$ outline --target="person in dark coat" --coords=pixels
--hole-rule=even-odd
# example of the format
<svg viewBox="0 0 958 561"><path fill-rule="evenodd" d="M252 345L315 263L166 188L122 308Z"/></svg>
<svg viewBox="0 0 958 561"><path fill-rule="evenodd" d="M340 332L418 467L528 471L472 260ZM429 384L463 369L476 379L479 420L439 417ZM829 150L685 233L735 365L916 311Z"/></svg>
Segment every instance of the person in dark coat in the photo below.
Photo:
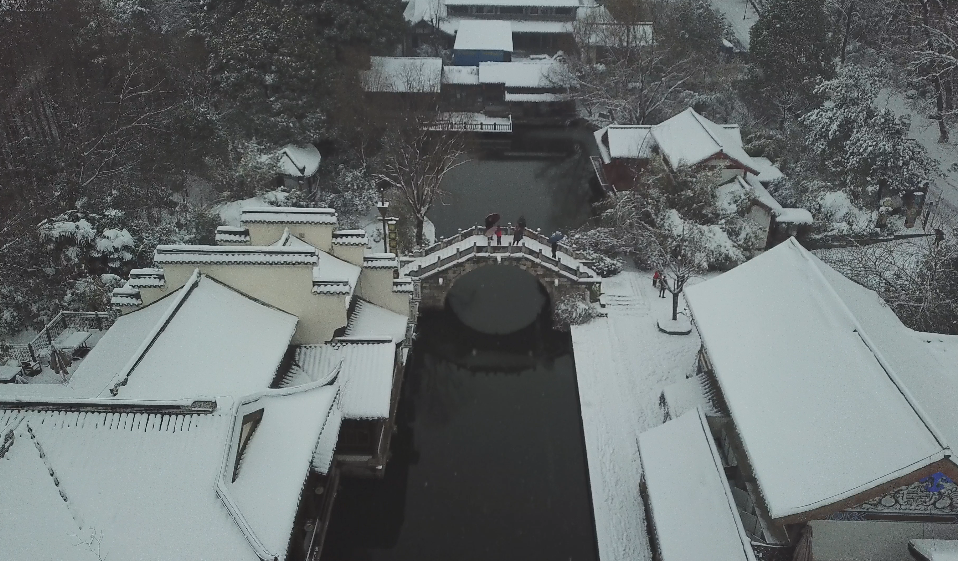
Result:
<svg viewBox="0 0 958 561"><path fill-rule="evenodd" d="M552 252L552 256L555 260L557 257L557 251L559 242L563 239L563 235L560 231L555 231L549 239L551 245Z"/></svg>
<svg viewBox="0 0 958 561"><path fill-rule="evenodd" d="M501 226L497 226L495 232L495 233L497 240L497 245L501 245L502 243L502 230Z"/></svg>
<svg viewBox="0 0 958 561"><path fill-rule="evenodd" d="M668 286L668 281L666 277L662 275L659 280L659 298L666 298L665 294L667 290Z"/></svg>
<svg viewBox="0 0 958 561"><path fill-rule="evenodd" d="M513 237L513 242L509 245L520 245L523 238L524 232L524 226L516 226Z"/></svg>

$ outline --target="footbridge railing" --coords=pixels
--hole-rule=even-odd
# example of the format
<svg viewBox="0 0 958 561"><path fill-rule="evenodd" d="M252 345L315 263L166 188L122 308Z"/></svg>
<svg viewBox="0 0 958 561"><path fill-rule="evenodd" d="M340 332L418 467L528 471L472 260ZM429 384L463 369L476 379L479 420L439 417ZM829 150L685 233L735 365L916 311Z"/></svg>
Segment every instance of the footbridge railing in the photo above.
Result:
<svg viewBox="0 0 958 561"><path fill-rule="evenodd" d="M590 270L585 269L581 266L573 267L558 260L545 253L541 249L537 250L524 245L513 245L509 246L497 245L481 245L477 242L466 246L449 255L418 267L409 271L408 275L413 278L424 278L442 270L462 260L470 257L485 258L500 258L504 256L525 256L530 258L554 269L575 282L595 279L595 274Z"/></svg>
<svg viewBox="0 0 958 561"><path fill-rule="evenodd" d="M443 239L417 253L415 257L423 257L461 242L471 237L485 234L485 229L479 225L461 230L456 234ZM557 245L559 251L570 256L586 265L591 264L591 260L567 244L561 242ZM532 239L546 246L551 246L548 235L544 234L538 229L531 229L525 228L524 237ZM503 234L503 239L511 240L515 230L515 226L509 225L501 226Z"/></svg>

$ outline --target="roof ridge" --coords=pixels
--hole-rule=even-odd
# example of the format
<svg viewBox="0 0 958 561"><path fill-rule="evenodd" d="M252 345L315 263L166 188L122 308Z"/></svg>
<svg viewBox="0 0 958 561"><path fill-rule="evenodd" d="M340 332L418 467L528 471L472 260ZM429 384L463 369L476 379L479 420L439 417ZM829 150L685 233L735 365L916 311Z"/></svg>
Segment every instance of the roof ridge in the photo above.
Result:
<svg viewBox="0 0 958 561"><path fill-rule="evenodd" d="M854 313L824 274L820 267L811 260L811 254L792 237L788 241L811 266L816 277L825 285L827 289L839 302L840 308L851 321L854 327L854 331L873 355L886 375L896 388L916 415L939 445L947 451L946 456L950 456L950 449L949 445L934 423L908 389L906 385L902 383L894 369L871 339Z"/></svg>
<svg viewBox="0 0 958 561"><path fill-rule="evenodd" d="M699 115L694 109L690 108L688 110L711 139L719 148L719 152L725 153L724 146L715 136L708 126L702 121L707 119L703 116Z"/></svg>
<svg viewBox="0 0 958 561"><path fill-rule="evenodd" d="M201 277L199 269L195 268L191 276L184 285L176 299L163 314L148 336L123 368L111 381L115 382L109 392L114 396L118 395L120 386L125 385L133 371L139 364L182 306L188 297L199 284Z"/></svg>

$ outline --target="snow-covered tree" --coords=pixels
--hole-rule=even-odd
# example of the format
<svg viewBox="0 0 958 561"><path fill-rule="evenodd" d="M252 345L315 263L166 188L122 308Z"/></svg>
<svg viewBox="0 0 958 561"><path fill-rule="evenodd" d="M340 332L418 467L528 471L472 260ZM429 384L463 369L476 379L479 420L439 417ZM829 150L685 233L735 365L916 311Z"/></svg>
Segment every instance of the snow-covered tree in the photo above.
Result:
<svg viewBox="0 0 958 561"><path fill-rule="evenodd" d="M879 77L871 71L852 65L844 66L837 78L822 83L816 89L816 93L824 97L825 103L802 117L801 122L807 129L807 141L811 150L854 202L867 208L877 208L881 199L898 192L925 192L936 164L915 140L908 138L909 122L905 118L894 115L890 110L878 108L875 103L880 89Z"/></svg>
<svg viewBox="0 0 958 561"><path fill-rule="evenodd" d="M834 59L836 48L831 22L825 10L824 0L767 0L758 20L751 30L749 52L759 74L756 84L777 107L782 124L791 116L801 111L808 103L818 80L832 78L834 74Z"/></svg>

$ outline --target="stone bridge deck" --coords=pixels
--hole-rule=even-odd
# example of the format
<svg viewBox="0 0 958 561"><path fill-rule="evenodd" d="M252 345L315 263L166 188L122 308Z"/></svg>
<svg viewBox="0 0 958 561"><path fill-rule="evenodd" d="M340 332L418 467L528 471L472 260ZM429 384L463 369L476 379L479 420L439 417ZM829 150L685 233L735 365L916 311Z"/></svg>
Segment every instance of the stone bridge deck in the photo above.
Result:
<svg viewBox="0 0 958 561"><path fill-rule="evenodd" d="M400 275L423 279L433 276L472 259L494 259L500 264L505 259L527 259L533 261L540 267L553 273L557 273L574 283L594 283L600 281L599 275L572 249L560 243L556 258L552 257L551 246L547 238L537 231L528 231L519 246L507 245L512 239L512 227L503 228L503 245L496 245L494 238L491 245L483 233L481 227L475 227L463 231L459 234L441 241L426 249L422 255L404 262L400 270Z"/></svg>

